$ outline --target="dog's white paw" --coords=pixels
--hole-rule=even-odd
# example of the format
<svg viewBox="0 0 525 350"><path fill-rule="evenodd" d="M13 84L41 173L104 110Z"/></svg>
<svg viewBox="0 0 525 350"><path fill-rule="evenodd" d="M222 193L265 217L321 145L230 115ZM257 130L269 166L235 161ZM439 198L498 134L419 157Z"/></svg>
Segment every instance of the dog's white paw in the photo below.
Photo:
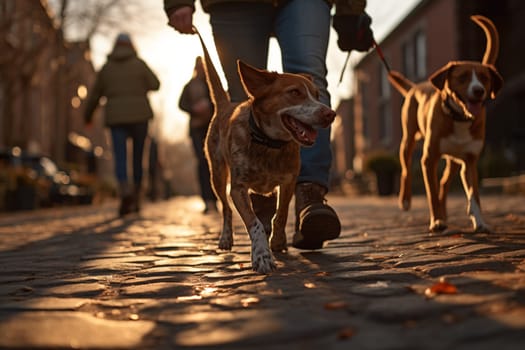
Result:
<svg viewBox="0 0 525 350"><path fill-rule="evenodd" d="M270 250L265 251L257 253L252 253L252 259L251 257L252 265L252 269L259 273L266 274L270 273L276 269L276 265Z"/></svg>
<svg viewBox="0 0 525 350"><path fill-rule="evenodd" d="M233 234L231 233L227 234L229 233L222 232L219 239L219 243L218 245L219 249L226 250L231 250L233 245Z"/></svg>
<svg viewBox="0 0 525 350"><path fill-rule="evenodd" d="M429 230L432 232L439 232L444 231L447 227L447 225L445 221L441 219L437 219L430 223Z"/></svg>
<svg viewBox="0 0 525 350"><path fill-rule="evenodd" d="M268 242L264 228L261 222L257 219L249 230L249 234L252 242L251 247L251 256L252 268L255 272L266 274L272 272L276 267L272 254L269 248Z"/></svg>

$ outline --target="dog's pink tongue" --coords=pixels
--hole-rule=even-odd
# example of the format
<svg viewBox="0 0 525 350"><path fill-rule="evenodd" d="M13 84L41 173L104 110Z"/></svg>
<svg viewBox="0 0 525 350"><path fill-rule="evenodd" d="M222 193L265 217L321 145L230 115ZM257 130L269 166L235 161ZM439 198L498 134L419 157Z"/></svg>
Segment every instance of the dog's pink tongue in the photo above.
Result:
<svg viewBox="0 0 525 350"><path fill-rule="evenodd" d="M470 100L467 104L467 107L470 112L473 116L479 117L482 111L482 102L470 102Z"/></svg>
<svg viewBox="0 0 525 350"><path fill-rule="evenodd" d="M306 129L305 131L305 135L308 140L313 144L314 143L318 133L316 129L310 128L312 129Z"/></svg>

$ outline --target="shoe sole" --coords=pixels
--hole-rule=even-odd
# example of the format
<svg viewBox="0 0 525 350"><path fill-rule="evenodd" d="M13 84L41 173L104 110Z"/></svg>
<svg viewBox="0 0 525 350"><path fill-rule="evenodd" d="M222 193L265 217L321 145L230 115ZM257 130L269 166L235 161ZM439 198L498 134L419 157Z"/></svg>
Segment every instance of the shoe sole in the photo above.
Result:
<svg viewBox="0 0 525 350"><path fill-rule="evenodd" d="M299 231L294 236L292 246L299 249L312 250L321 249L325 241L335 239L339 237L341 230L341 225L336 213L333 209L323 204L314 204L304 209L300 214L300 222Z"/></svg>

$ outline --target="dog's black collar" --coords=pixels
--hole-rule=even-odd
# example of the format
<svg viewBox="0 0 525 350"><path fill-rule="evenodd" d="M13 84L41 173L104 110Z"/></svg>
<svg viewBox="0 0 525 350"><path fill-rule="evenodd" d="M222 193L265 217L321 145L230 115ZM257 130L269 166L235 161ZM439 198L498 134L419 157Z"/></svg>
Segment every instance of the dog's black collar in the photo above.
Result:
<svg viewBox="0 0 525 350"><path fill-rule="evenodd" d="M442 100L442 108L445 113L446 114L450 116L454 121L459 122L471 122L474 120L468 115L462 111L460 112L452 106L450 102L451 98L448 94L447 97Z"/></svg>
<svg viewBox="0 0 525 350"><path fill-rule="evenodd" d="M250 109L249 121L250 131L251 137L253 142L263 145L267 147L277 149L281 148L286 145L290 141L279 140L268 137L257 125L253 116L253 113Z"/></svg>

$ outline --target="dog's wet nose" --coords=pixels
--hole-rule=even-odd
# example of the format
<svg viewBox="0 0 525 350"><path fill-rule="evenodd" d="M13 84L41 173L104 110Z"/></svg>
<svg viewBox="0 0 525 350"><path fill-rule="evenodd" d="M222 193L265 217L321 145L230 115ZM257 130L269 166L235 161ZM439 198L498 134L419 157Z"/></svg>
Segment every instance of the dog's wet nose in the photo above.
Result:
<svg viewBox="0 0 525 350"><path fill-rule="evenodd" d="M483 97L485 93L485 89L481 86L476 86L472 88L472 93L474 98L479 99L483 98Z"/></svg>
<svg viewBox="0 0 525 350"><path fill-rule="evenodd" d="M332 123L334 120L336 116L336 112L329 108L326 108L323 114L323 120L327 122L328 123Z"/></svg>

